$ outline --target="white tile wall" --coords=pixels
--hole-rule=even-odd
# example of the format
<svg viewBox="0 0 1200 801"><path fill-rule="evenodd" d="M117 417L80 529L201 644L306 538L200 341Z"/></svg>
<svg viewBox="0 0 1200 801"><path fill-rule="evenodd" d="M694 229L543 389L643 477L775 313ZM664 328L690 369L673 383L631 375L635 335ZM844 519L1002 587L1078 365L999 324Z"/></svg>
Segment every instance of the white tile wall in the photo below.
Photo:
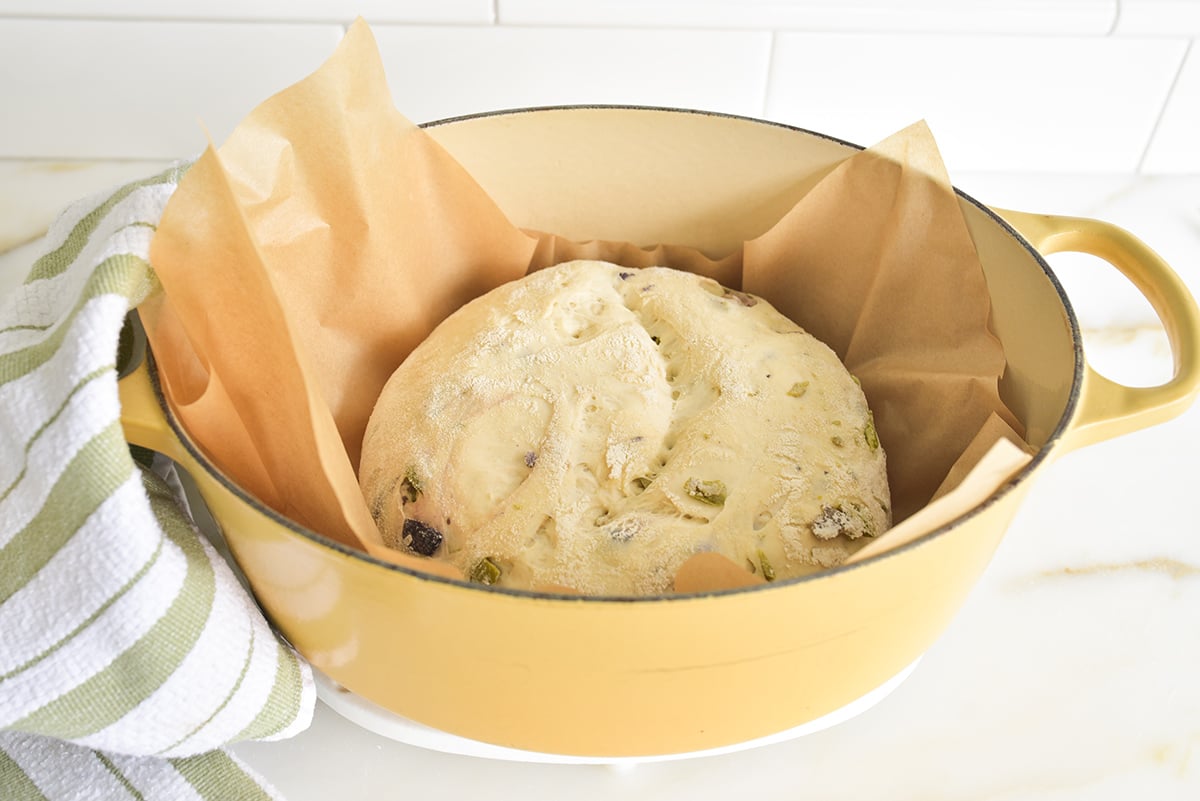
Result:
<svg viewBox="0 0 1200 801"><path fill-rule="evenodd" d="M106 0L102 4L91 0L0 0L0 14L46 17L121 18L160 19L322 21L349 22L359 16L375 21L422 23L491 23L494 17L492 0Z"/></svg>
<svg viewBox="0 0 1200 801"><path fill-rule="evenodd" d="M770 28L818 31L964 32L1104 35L1111 29L1117 14L1117 0L876 0L565 0L496 0L500 23L575 25L640 25L677 27Z"/></svg>
<svg viewBox="0 0 1200 801"><path fill-rule="evenodd" d="M259 100L310 72L332 51L343 27L361 12L375 27L400 110L417 121L498 108L559 103L625 103L694 107L784 120L867 144L918 118L928 118L952 167L964 170L1045 170L1107 173L1200 171L1200 91L1195 41L1200 39L1200 0L558 0L106 0L0 0L0 159L158 159L190 155L204 143L198 119L219 139Z"/></svg>
<svg viewBox="0 0 1200 801"><path fill-rule="evenodd" d="M343 32L338 25L60 21L0 19L0 95L3 99L5 123L0 128L0 157L169 158L196 154L205 144L202 122L218 143L230 132L238 120L263 99L315 69L335 47Z"/></svg>
<svg viewBox="0 0 1200 801"><path fill-rule="evenodd" d="M1144 172L1157 173L1200 172L1200 45L1193 41L1178 77L1171 96L1165 107L1153 139L1141 167Z"/></svg>
<svg viewBox="0 0 1200 801"><path fill-rule="evenodd" d="M1187 47L1187 40L1042 37L901 37L877 35L822 35L782 33L777 35L766 111L767 117L870 144L920 118L927 119L951 170L1133 171L1137 168Z"/></svg>
<svg viewBox="0 0 1200 801"><path fill-rule="evenodd" d="M752 115L761 114L766 83L770 37L766 32L579 28L431 28L376 26L374 31L384 59L397 107L411 119L421 122L473 112L540 105L602 103L678 106Z"/></svg>
<svg viewBox="0 0 1200 801"><path fill-rule="evenodd" d="M1200 3L1196 0L1120 0L1120 7L1115 33L1134 35L1182 35L1193 36L1200 35Z"/></svg>

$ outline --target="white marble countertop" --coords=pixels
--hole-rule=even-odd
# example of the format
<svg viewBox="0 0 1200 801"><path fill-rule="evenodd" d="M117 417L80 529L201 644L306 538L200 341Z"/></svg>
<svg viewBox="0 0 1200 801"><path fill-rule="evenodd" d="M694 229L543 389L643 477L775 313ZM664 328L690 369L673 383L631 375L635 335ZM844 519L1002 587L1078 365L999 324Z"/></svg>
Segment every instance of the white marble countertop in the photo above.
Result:
<svg viewBox="0 0 1200 801"><path fill-rule="evenodd" d="M233 750L275 784L288 800L413 798L632 799L784 798L1009 801L1191 800L1200 797L1200 529L1193 501L1200 472L1200 406L1171 422L1067 455L1041 474L990 566L951 626L905 682L881 703L853 720L797 740L728 755L613 769L602 766L537 765L454 756L402 745L364 731L319 704L312 728L288 742L240 744ZM957 184L989 205L1097 217L1131 229L1164 256L1200 294L1200 174L1164 177L977 174L956 177ZM1088 257L1051 258L1080 313L1088 357L1097 368L1129 384L1154 384L1170 374L1170 351L1144 300L1112 272ZM153 162L67 163L0 161L0 295L12 288L32 261L36 239L57 209L75 197L154 170Z"/></svg>

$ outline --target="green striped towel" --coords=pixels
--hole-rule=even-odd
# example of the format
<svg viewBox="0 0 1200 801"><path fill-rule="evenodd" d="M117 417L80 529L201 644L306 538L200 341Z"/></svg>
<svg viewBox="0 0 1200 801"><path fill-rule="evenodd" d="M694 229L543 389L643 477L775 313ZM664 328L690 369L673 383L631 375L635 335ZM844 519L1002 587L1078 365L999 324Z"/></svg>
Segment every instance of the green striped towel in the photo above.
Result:
<svg viewBox="0 0 1200 801"><path fill-rule="evenodd" d="M145 465L133 459L119 422L116 358L119 336L128 311L157 288L147 255L155 226L186 165L74 204L63 213L46 236L46 250L22 286L0 301L0 799L248 799L277 797L273 790L221 748L235 741L285 739L308 727L315 701L311 670L273 631L231 570L195 527L168 462L162 456Z"/></svg>

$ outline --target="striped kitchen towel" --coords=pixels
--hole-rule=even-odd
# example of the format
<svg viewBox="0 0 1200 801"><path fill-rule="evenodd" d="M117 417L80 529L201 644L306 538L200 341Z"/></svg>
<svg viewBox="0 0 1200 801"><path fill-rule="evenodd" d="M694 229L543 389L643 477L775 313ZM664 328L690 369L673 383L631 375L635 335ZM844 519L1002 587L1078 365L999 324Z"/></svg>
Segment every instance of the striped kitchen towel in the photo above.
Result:
<svg viewBox="0 0 1200 801"><path fill-rule="evenodd" d="M147 257L154 228L186 164L76 204L63 213L46 236L46 254L35 263L25 283L0 301L0 799L245 799L277 797L274 791L221 748L237 741L287 738L309 726L315 699L311 671L274 633L227 565L194 526L165 458L134 460L120 428L116 362L119 336L128 311L157 288Z"/></svg>

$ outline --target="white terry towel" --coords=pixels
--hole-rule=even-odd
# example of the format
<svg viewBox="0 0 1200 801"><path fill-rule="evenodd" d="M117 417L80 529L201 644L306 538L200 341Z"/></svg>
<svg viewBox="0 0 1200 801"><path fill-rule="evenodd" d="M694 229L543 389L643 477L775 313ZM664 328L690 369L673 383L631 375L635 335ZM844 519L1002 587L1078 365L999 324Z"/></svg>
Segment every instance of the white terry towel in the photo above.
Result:
<svg viewBox="0 0 1200 801"><path fill-rule="evenodd" d="M64 212L45 237L46 249L22 286L0 301L0 797L7 799L210 799L277 798L273 790L220 748L237 741L287 738L308 727L316 698L310 668L273 631L224 561L196 529L161 457L152 468L133 459L120 425L116 362L120 332L128 311L157 288L147 257L154 228L186 165L77 203Z"/></svg>

